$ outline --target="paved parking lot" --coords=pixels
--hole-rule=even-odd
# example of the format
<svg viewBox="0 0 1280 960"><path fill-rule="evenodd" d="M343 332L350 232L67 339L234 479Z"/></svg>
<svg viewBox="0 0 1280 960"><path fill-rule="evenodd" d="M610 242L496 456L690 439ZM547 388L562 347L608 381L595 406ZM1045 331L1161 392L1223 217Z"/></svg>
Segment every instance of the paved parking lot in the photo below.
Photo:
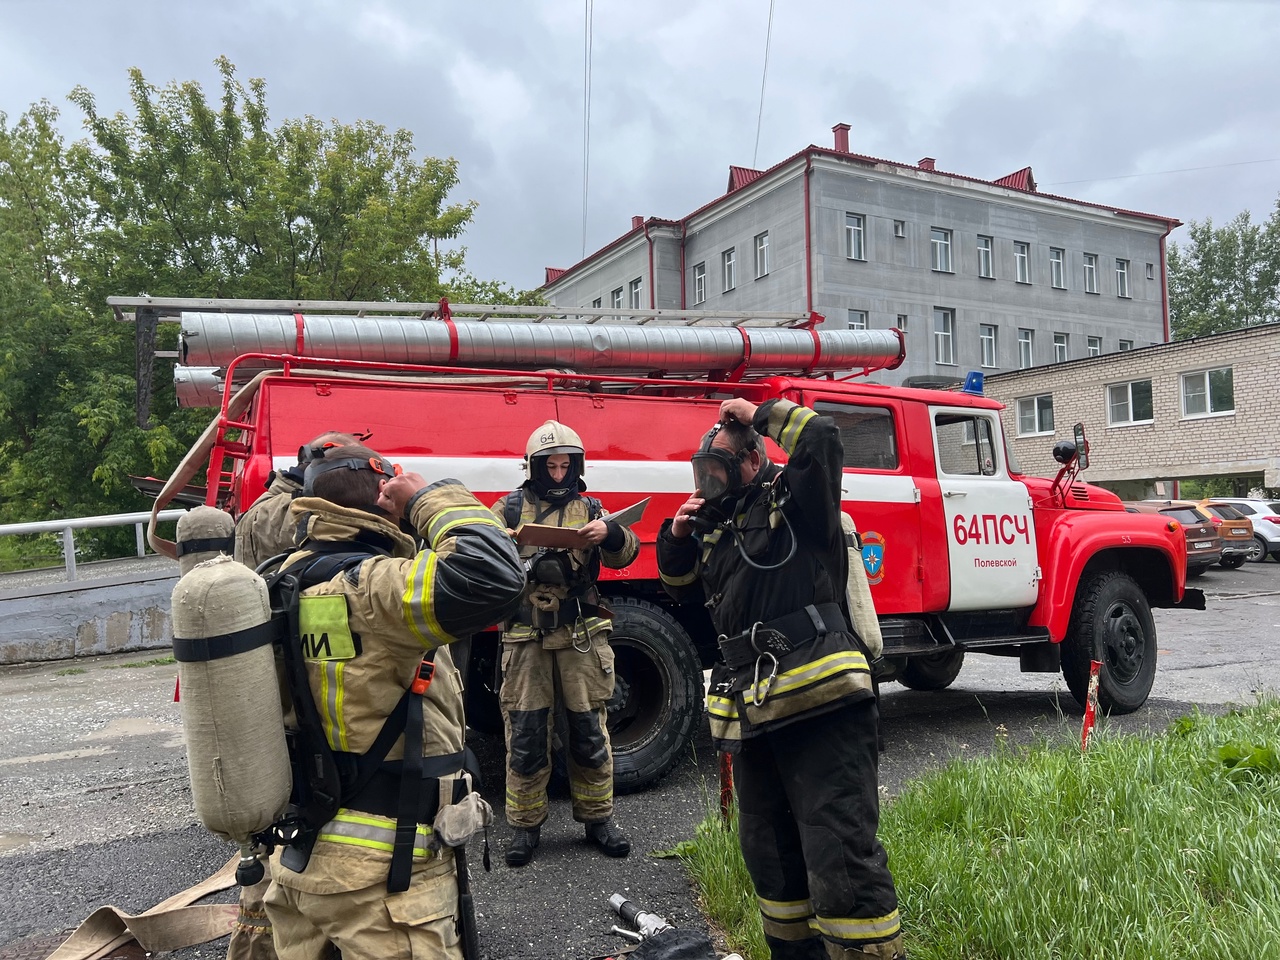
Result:
<svg viewBox="0 0 1280 960"><path fill-rule="evenodd" d="M0 681L0 849L8 895L0 901L0 957L46 955L30 950L74 925L103 903L141 911L214 871L233 851L194 823L170 664L147 664L156 654L135 654L4 669ZM521 871L508 870L500 861L505 827L493 836L494 870L486 875L472 855L476 902L482 917L482 950L492 960L582 959L623 945L607 932L613 921L605 900L619 891L679 924L701 923L681 865L646 855L687 838L715 794L716 763L704 731L696 750L657 790L618 799L618 821L633 835L634 853L626 861L607 860L586 847L563 799L556 802L536 861ZM1280 564L1269 562L1227 571L1215 568L1195 583L1210 598L1208 611L1157 611L1160 664L1152 697L1142 711L1110 721L1120 730L1159 730L1197 703L1215 709L1230 702L1249 702L1259 690L1280 691ZM881 761L881 783L891 795L908 779L955 757L975 756L991 748L1001 723L1015 741L1047 735L1077 737L1081 714L1057 675L1021 674L1009 659L971 656L954 685L944 692L918 693L889 684L882 692L886 748ZM501 742L477 736L474 741L489 776L486 792L496 808L501 804ZM171 954L179 960L223 957L226 946L219 943Z"/></svg>

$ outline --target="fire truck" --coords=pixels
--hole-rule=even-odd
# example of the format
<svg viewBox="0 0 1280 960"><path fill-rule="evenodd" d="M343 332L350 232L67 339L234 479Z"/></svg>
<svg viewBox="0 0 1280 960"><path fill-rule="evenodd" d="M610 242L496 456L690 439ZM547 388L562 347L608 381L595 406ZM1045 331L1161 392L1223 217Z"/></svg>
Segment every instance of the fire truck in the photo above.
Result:
<svg viewBox="0 0 1280 960"><path fill-rule="evenodd" d="M1083 428L1053 451L1063 467L1054 479L1024 475L1004 439L998 402L973 392L919 389L869 383L864 374L900 365L906 348L897 330L824 330L818 314L738 314L619 310L420 304L112 298L117 315L144 325L175 321L180 327L175 384L181 405L218 407L217 416L157 496L156 513L184 487L204 481L204 501L239 514L262 492L271 470L293 465L299 445L327 430L355 433L383 455L428 478L455 477L491 504L522 483L524 439L549 417L573 426L587 445L587 490L613 512L650 498L634 528L643 548L631 567L602 571L601 589L613 614L617 685L608 709L618 790L638 790L664 777L691 742L702 713L703 674L718 652L707 610L671 601L661 588L653 549L659 527L691 493L690 457L725 397L787 398L836 419L844 446L843 503L860 533L862 561L885 641L875 677L926 692L952 684L969 653L1016 657L1023 671L1061 673L1075 700L1085 704L1092 660L1101 661L1098 705L1117 714L1139 709L1153 687L1157 649L1152 607L1204 607L1203 594L1185 587L1185 540L1177 524L1153 515L1127 513L1116 495L1077 479L1088 458ZM477 635L455 656L466 664L468 725L483 733L499 733L497 635ZM770 440L772 458L786 457Z"/></svg>

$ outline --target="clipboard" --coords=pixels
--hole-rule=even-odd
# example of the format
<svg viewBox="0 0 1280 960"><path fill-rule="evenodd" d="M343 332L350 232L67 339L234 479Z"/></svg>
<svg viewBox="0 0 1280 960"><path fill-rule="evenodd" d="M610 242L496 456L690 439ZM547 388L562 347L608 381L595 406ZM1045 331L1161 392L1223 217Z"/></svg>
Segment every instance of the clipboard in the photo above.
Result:
<svg viewBox="0 0 1280 960"><path fill-rule="evenodd" d="M580 535L579 529L532 523L523 523L516 529L514 537L517 543L522 546L539 546L560 549L587 549ZM618 512L606 515L604 519L629 527L642 518L650 499L646 498Z"/></svg>

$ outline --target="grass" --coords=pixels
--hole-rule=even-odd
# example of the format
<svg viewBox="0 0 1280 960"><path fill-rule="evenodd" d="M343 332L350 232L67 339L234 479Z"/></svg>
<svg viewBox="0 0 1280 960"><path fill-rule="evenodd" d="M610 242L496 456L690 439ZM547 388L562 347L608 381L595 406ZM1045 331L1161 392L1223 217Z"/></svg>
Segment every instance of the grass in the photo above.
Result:
<svg viewBox="0 0 1280 960"><path fill-rule="evenodd" d="M70 676L83 674L87 672L86 668L75 667L73 668L67 668L56 671L54 676Z"/></svg>
<svg viewBox="0 0 1280 960"><path fill-rule="evenodd" d="M1219 718L1193 713L1152 739L1096 732L1085 756L1076 746L1044 744L1017 750L998 737L994 755L952 764L909 785L899 797L883 806L881 832L896 880L908 951L914 960L1165 960L1206 956L1280 960L1280 726L1280 700L1269 697ZM705 910L747 960L767 960L751 889L737 851L735 829L711 810L694 839L677 848L699 887Z"/></svg>
<svg viewBox="0 0 1280 960"><path fill-rule="evenodd" d="M176 661L173 656L166 656L119 664L108 664L104 665L104 669L114 669L118 668L125 669L143 668L147 667L174 664Z"/></svg>

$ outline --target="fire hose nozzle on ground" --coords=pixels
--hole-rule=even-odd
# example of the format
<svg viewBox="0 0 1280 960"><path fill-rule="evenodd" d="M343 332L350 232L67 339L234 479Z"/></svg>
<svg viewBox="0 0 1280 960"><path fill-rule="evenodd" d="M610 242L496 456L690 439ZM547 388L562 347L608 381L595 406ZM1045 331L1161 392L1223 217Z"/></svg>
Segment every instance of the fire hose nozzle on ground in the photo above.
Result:
<svg viewBox="0 0 1280 960"><path fill-rule="evenodd" d="M658 915L644 911L621 895L616 893L609 898L609 904L625 922L637 928L641 938L646 939L657 934L673 928L665 919Z"/></svg>

